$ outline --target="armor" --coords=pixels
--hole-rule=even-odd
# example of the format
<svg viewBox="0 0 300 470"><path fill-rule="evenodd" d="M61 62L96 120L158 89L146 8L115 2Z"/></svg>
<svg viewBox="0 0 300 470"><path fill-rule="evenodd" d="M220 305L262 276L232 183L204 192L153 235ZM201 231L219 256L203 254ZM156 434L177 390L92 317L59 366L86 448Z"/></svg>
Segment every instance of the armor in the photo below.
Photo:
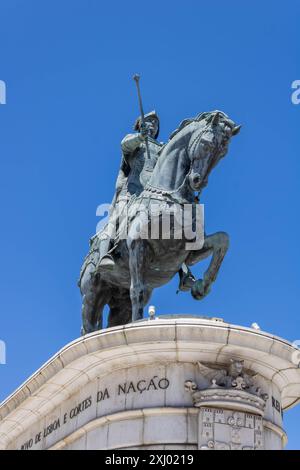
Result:
<svg viewBox="0 0 300 470"><path fill-rule="evenodd" d="M145 138L141 133L129 134L125 136L121 143L122 153L122 159L119 174L117 179L115 196L112 205L112 209L107 228L103 233L105 240L101 247L101 259L99 265L99 269L113 269L114 265L114 261L111 253L114 248L114 238L113 233L117 239L116 228L119 215L132 198L140 195L144 189L150 178L159 157L159 153L163 145L156 140L159 130L159 119L155 111L145 115L145 120L150 119L157 119L157 131L155 134L155 138L148 135L146 145ZM180 281L178 290L187 291L193 286L195 279L188 267L184 263L179 272ZM134 129L140 132L142 120L140 116L135 122Z"/></svg>

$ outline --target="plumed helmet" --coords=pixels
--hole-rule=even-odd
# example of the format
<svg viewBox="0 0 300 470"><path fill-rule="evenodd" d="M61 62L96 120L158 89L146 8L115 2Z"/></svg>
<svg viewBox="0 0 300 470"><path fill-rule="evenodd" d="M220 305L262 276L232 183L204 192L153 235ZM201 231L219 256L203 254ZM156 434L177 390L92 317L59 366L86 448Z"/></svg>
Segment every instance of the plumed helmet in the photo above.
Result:
<svg viewBox="0 0 300 470"><path fill-rule="evenodd" d="M156 135L154 136L155 140L158 136L159 132L159 123L160 125L159 117L156 112L155 110L152 111L144 115L145 120L147 120L147 118L154 118L157 120L158 124L158 129ZM133 128L135 131L139 131L142 123L141 116L139 116L136 120Z"/></svg>

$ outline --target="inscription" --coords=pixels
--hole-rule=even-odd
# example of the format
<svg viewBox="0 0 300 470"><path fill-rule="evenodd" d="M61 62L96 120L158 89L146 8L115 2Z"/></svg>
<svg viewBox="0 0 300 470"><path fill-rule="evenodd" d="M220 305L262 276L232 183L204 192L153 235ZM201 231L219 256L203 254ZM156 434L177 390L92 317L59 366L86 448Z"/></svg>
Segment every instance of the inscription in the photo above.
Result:
<svg viewBox="0 0 300 470"><path fill-rule="evenodd" d="M128 381L117 385L116 389L112 390L108 387L98 390L94 398L90 395L68 411L64 413L62 417L57 418L47 425L44 429L40 431L32 438L23 443L20 448L22 450L28 450L56 431L63 427L67 422L72 420L84 412L93 405L108 399L116 395L125 395L133 393L137 393L140 394L151 391L164 390L170 386L170 381L165 377L154 376L150 379L143 379L136 381Z"/></svg>
<svg viewBox="0 0 300 470"><path fill-rule="evenodd" d="M275 408L276 411L281 414L282 418L283 416L283 411L279 401L277 400L272 396L272 407Z"/></svg>

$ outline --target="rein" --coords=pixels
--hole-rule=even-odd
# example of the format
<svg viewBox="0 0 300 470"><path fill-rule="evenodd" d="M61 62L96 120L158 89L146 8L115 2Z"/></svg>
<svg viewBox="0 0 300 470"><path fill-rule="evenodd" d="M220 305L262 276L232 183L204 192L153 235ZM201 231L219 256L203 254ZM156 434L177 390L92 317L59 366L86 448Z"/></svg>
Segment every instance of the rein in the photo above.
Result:
<svg viewBox="0 0 300 470"><path fill-rule="evenodd" d="M172 197L172 195L180 191L185 185L188 177L190 176L195 158L194 155L191 159L190 152L193 146L197 144L201 139L203 135L209 127L210 123L209 121L205 126L201 131L201 132L197 134L193 141L189 143L185 150L190 161L190 165L189 170L186 174L180 186L173 190L167 190L156 187L149 183L145 187L145 191L149 191L153 193L154 192L163 196L168 196L176 202L179 203L181 202ZM198 121L196 118L193 122ZM142 196L142 200L143 198L145 196ZM163 199L165 198L160 198Z"/></svg>

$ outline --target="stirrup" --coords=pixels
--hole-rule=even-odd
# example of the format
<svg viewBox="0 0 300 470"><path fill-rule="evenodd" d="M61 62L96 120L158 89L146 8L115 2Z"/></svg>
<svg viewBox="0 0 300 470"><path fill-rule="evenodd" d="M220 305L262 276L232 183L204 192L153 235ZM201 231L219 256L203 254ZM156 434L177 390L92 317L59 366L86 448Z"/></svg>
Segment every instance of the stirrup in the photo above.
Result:
<svg viewBox="0 0 300 470"><path fill-rule="evenodd" d="M98 268L99 269L107 269L111 270L115 267L115 263L112 256L109 254L107 254L103 256L99 263Z"/></svg>

